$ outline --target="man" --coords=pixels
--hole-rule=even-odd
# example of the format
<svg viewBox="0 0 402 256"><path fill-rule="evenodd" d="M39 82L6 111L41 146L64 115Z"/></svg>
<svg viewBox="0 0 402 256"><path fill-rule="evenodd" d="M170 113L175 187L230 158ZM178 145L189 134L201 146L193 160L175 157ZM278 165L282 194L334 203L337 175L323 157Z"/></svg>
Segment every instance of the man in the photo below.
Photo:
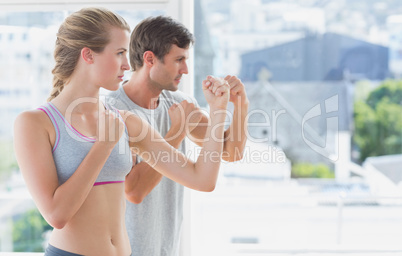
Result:
<svg viewBox="0 0 402 256"><path fill-rule="evenodd" d="M208 124L208 117L201 113L198 108L195 99L179 91L178 87L182 75L188 73L188 68L186 63L189 53L189 48L194 42L193 36L183 25L168 17L160 16L143 20L132 32L130 43L130 62L133 72L131 78L117 91L110 94L108 98L109 103L120 109L130 110L148 121L172 146L185 152L184 137L188 137L200 146ZM132 169L125 182L127 197L126 224L134 256L174 256L179 254L179 242L183 211L183 186L161 175L144 162L138 162ZM235 106L231 125L225 132L224 152L221 159L228 161L241 160L246 140L246 117L248 109L248 101L244 86L239 79L233 76L227 76L223 82L229 83L231 90L230 100ZM219 80L209 76L203 83L215 83ZM192 186L196 190L206 190ZM167 160L160 156L162 161Z"/></svg>

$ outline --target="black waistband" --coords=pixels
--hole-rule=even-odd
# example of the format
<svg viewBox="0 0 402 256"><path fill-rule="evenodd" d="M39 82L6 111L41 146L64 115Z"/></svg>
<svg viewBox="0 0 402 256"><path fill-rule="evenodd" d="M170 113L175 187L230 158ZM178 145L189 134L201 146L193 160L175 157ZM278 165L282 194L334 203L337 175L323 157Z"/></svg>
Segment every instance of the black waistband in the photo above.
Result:
<svg viewBox="0 0 402 256"><path fill-rule="evenodd" d="M49 244L47 248L46 249L44 256L84 256L84 255L73 253L59 249Z"/></svg>

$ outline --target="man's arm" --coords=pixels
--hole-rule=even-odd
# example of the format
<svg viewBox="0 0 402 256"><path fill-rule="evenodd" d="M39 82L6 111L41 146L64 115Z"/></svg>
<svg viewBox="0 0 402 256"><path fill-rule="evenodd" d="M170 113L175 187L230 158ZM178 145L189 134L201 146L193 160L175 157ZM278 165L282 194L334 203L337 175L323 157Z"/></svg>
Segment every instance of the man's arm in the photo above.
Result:
<svg viewBox="0 0 402 256"><path fill-rule="evenodd" d="M228 76L224 79L229 83L231 90L230 102L234 103L234 109L232 121L229 127L224 134L225 141L222 156L223 160L231 162L237 161L242 159L247 137L247 118L249 103L245 90L244 84L235 76ZM189 137L193 142L200 146L201 146L204 138L208 122L208 118L204 114L197 127L192 130Z"/></svg>
<svg viewBox="0 0 402 256"><path fill-rule="evenodd" d="M145 162L141 162L133 167L130 172L126 177L125 184L125 188L126 198L131 202L137 204L141 203L146 196L159 184L163 176L149 165ZM184 127L185 122L189 113L193 112L194 108L194 105L185 101L179 104L173 104L169 110L169 114L171 121L171 126L164 138L170 145L177 149L185 137L186 126ZM193 115L192 122L195 123L201 119L201 115Z"/></svg>
<svg viewBox="0 0 402 256"><path fill-rule="evenodd" d="M126 198L131 202L137 204L141 203L146 196L152 191L154 187L158 185L161 180L163 176L155 170L145 162L140 162L132 167L130 173L126 176L125 183L125 188ZM167 140L171 137L177 133L170 129L165 137L169 144L176 148L178 148L184 137L176 136L175 139Z"/></svg>

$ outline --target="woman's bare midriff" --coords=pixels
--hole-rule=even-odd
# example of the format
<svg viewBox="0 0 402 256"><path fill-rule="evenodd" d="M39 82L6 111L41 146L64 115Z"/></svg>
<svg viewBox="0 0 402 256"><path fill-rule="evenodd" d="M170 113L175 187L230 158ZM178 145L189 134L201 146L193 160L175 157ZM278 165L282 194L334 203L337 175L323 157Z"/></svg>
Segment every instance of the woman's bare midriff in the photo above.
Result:
<svg viewBox="0 0 402 256"><path fill-rule="evenodd" d="M74 217L61 229L53 229L49 243L59 249L87 256L112 256L131 255L131 250L125 226L125 206L124 183L110 184L95 186L92 189L86 200Z"/></svg>

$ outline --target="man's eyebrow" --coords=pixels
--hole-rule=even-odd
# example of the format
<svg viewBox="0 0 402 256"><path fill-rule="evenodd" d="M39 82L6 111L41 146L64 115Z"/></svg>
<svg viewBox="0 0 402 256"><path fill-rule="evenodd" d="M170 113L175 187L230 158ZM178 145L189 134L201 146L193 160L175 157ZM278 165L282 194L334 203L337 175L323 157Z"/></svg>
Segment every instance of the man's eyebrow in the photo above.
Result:
<svg viewBox="0 0 402 256"><path fill-rule="evenodd" d="M123 50L123 51L127 51L127 49L123 47L116 50L118 51Z"/></svg>

